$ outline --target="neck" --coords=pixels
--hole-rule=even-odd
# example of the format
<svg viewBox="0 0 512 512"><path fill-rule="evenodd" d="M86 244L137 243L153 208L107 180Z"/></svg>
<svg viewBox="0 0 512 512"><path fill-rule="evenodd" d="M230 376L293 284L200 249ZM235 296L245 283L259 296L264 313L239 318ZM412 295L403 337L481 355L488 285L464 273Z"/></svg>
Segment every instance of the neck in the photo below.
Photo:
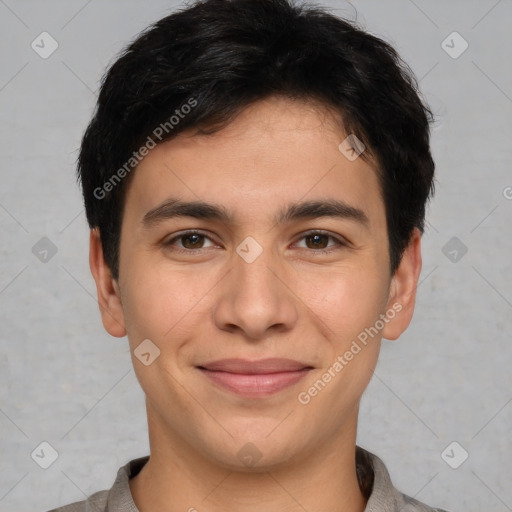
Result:
<svg viewBox="0 0 512 512"><path fill-rule="evenodd" d="M159 510L163 512L201 511L216 512L242 509L246 512L301 512L305 510L325 511L364 512L366 500L361 492L357 478L355 462L355 445L357 418L344 426L343 435L317 446L309 453L270 467L261 467L243 470L224 467L207 458L186 440L181 439L166 431L163 423L148 406L148 422L150 441L150 458L138 475L130 480L130 487L134 501L140 512Z"/></svg>

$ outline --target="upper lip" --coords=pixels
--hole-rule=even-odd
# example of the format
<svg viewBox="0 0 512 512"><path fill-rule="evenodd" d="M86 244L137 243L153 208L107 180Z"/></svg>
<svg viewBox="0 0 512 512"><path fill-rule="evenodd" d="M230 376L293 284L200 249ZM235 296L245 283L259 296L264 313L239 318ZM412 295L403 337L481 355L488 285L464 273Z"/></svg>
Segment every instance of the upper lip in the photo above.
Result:
<svg viewBox="0 0 512 512"><path fill-rule="evenodd" d="M197 366L202 369L206 369L212 371L222 371L230 373L247 374L264 374L296 371L313 367L298 361L282 358L270 358L258 360L232 359L224 359L215 361Z"/></svg>

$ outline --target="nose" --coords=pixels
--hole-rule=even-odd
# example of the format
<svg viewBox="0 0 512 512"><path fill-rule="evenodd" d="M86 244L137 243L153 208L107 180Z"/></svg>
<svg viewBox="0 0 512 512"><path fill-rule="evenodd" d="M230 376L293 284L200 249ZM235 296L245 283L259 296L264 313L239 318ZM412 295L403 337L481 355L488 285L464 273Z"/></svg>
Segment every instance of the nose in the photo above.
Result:
<svg viewBox="0 0 512 512"><path fill-rule="evenodd" d="M278 332L286 332L293 328L298 319L297 297L294 296L291 278L284 264L279 262L276 256L269 250L265 250L256 260L249 263L237 254L233 255L232 269L222 281L214 310L214 319L216 326L220 329L231 332L242 332L245 338L255 341L260 340Z"/></svg>

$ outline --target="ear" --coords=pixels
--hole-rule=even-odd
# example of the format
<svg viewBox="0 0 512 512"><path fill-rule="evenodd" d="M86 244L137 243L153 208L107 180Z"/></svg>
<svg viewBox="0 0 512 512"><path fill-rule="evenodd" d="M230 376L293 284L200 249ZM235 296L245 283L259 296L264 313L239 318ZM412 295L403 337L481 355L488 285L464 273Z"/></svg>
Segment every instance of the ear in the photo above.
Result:
<svg viewBox="0 0 512 512"><path fill-rule="evenodd" d="M390 320L386 324L382 332L383 337L389 340L396 340L407 328L411 322L415 306L416 292L418 281L422 266L421 249L421 234L419 229L415 228L412 234L408 245L404 251L401 261L391 280L390 289L387 307L388 312L394 311L393 316L389 315Z"/></svg>
<svg viewBox="0 0 512 512"><path fill-rule="evenodd" d="M105 261L99 232L98 228L93 228L90 233L90 245L89 260L90 268L96 284L99 308L101 312L103 325L107 332L113 336L118 337L122 337L126 335L126 331L123 311L119 287L115 279L113 278L109 267Z"/></svg>

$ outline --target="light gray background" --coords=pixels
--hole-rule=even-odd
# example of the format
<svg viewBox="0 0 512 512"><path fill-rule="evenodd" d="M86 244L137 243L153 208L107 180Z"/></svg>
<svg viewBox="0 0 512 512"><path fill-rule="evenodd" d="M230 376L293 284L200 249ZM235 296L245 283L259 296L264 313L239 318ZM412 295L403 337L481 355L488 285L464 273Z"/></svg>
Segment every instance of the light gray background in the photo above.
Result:
<svg viewBox="0 0 512 512"><path fill-rule="evenodd" d="M168 13L177 3L168 1L0 0L0 169L1 274L0 443L0 511L42 511L80 499L97 490L110 487L120 464L149 453L143 396L131 368L127 339L112 339L102 328L88 264L88 232L74 172L80 137L92 113L100 77L117 52L144 27ZM385 459L396 487L425 502L455 511L512 511L511 383L512 285L512 199L512 143L511 0L461 1L354 1L352 5L334 0L325 4L394 44L420 80L423 93L438 117L432 141L437 168L437 194L428 213L429 225L423 239L424 264L415 318L407 333L397 342L384 342L377 371L362 401L358 443ZM31 48L31 42L43 31L48 31L60 46L46 61ZM58 451L58 459L45 471L32 460L31 453L44 440ZM467 50L455 60L446 53L440 43L455 30L470 44ZM450 468L440 454L454 440L470 454L458 469ZM58 253L43 264L31 250L44 235L57 246ZM451 262L441 250L452 237L457 237L469 250L458 262Z"/></svg>

